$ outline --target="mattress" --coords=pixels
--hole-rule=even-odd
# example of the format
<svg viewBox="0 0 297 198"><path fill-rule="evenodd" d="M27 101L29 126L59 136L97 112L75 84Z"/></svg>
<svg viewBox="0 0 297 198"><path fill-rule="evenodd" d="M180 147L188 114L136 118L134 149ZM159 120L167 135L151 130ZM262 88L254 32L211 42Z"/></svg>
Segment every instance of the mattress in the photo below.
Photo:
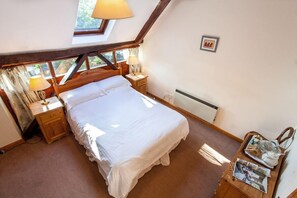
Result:
<svg viewBox="0 0 297 198"><path fill-rule="evenodd" d="M67 113L67 118L74 134L76 139L86 148L90 160L97 162L100 172L105 179L108 186L109 195L119 198L126 197L131 190L136 184L139 178L154 165L158 164L169 165L169 152L179 143L181 139L185 139L189 131L188 123L185 117L173 110L141 94L129 87L120 87L111 91L105 95L79 104L70 109Z"/></svg>

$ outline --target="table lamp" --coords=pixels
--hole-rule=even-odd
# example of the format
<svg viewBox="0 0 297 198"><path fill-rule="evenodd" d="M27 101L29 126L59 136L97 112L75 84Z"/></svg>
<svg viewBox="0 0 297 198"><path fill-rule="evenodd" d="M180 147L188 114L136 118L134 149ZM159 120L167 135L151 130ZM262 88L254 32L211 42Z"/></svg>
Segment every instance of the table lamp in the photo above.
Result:
<svg viewBox="0 0 297 198"><path fill-rule="evenodd" d="M140 63L137 57L138 56L133 55L129 55L127 62L128 65L130 65L131 69L133 75L135 75L135 70L134 72L135 68L134 65L138 65Z"/></svg>
<svg viewBox="0 0 297 198"><path fill-rule="evenodd" d="M45 80L43 76L38 75L38 76L31 77L29 81L29 89L32 91L37 91L38 94L43 101L41 104L44 105L50 104L49 103L45 98L45 93L46 92L42 91L50 87L52 85L47 81Z"/></svg>

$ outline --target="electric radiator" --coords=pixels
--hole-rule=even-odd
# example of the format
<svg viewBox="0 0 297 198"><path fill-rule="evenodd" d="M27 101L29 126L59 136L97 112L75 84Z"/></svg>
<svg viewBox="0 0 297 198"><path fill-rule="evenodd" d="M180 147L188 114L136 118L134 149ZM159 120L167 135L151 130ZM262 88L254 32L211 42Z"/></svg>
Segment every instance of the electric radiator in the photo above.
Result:
<svg viewBox="0 0 297 198"><path fill-rule="evenodd" d="M200 118L212 124L215 120L218 107L214 105L200 99L191 95L180 90L176 89L175 93L174 104L178 107L179 107Z"/></svg>

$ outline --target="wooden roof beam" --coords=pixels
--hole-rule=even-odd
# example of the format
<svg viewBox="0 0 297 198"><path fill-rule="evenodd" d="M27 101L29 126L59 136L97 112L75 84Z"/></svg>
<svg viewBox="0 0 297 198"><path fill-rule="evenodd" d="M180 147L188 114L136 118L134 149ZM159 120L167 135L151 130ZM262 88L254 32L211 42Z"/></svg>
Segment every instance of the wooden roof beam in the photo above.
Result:
<svg viewBox="0 0 297 198"><path fill-rule="evenodd" d="M85 54L93 52L97 53L98 51L101 52L111 51L121 49L130 48L138 46L134 41L129 41L125 42L122 42L110 44L91 46L74 48L59 50L48 51L32 52L23 53L15 54L1 54L0 57L0 68L4 67L5 66L14 66L22 64L32 64L36 63L45 62L66 58L73 57L77 56L81 54Z"/></svg>
<svg viewBox="0 0 297 198"><path fill-rule="evenodd" d="M142 28L138 35L134 41L138 44L142 43L144 38L151 28L156 21L165 9L167 6L171 1L172 0L160 0L160 1L154 10L151 15Z"/></svg>

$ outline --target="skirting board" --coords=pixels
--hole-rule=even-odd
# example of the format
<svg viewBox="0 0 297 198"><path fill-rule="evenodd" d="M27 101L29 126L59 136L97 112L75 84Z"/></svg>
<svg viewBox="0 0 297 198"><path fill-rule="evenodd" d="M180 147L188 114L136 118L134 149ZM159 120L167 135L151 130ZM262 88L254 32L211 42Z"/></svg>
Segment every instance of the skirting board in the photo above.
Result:
<svg viewBox="0 0 297 198"><path fill-rule="evenodd" d="M243 140L222 129L212 124L207 122L200 118L178 107L177 107L166 101L148 92L147 94L149 97L157 99L158 101L167 106L175 110L180 112L181 113L186 115L202 123L219 132L241 143Z"/></svg>
<svg viewBox="0 0 297 198"><path fill-rule="evenodd" d="M17 146L22 144L26 142L22 139L21 139L19 140L18 140L7 145L1 148L0 149L1 150L5 151L6 152Z"/></svg>

